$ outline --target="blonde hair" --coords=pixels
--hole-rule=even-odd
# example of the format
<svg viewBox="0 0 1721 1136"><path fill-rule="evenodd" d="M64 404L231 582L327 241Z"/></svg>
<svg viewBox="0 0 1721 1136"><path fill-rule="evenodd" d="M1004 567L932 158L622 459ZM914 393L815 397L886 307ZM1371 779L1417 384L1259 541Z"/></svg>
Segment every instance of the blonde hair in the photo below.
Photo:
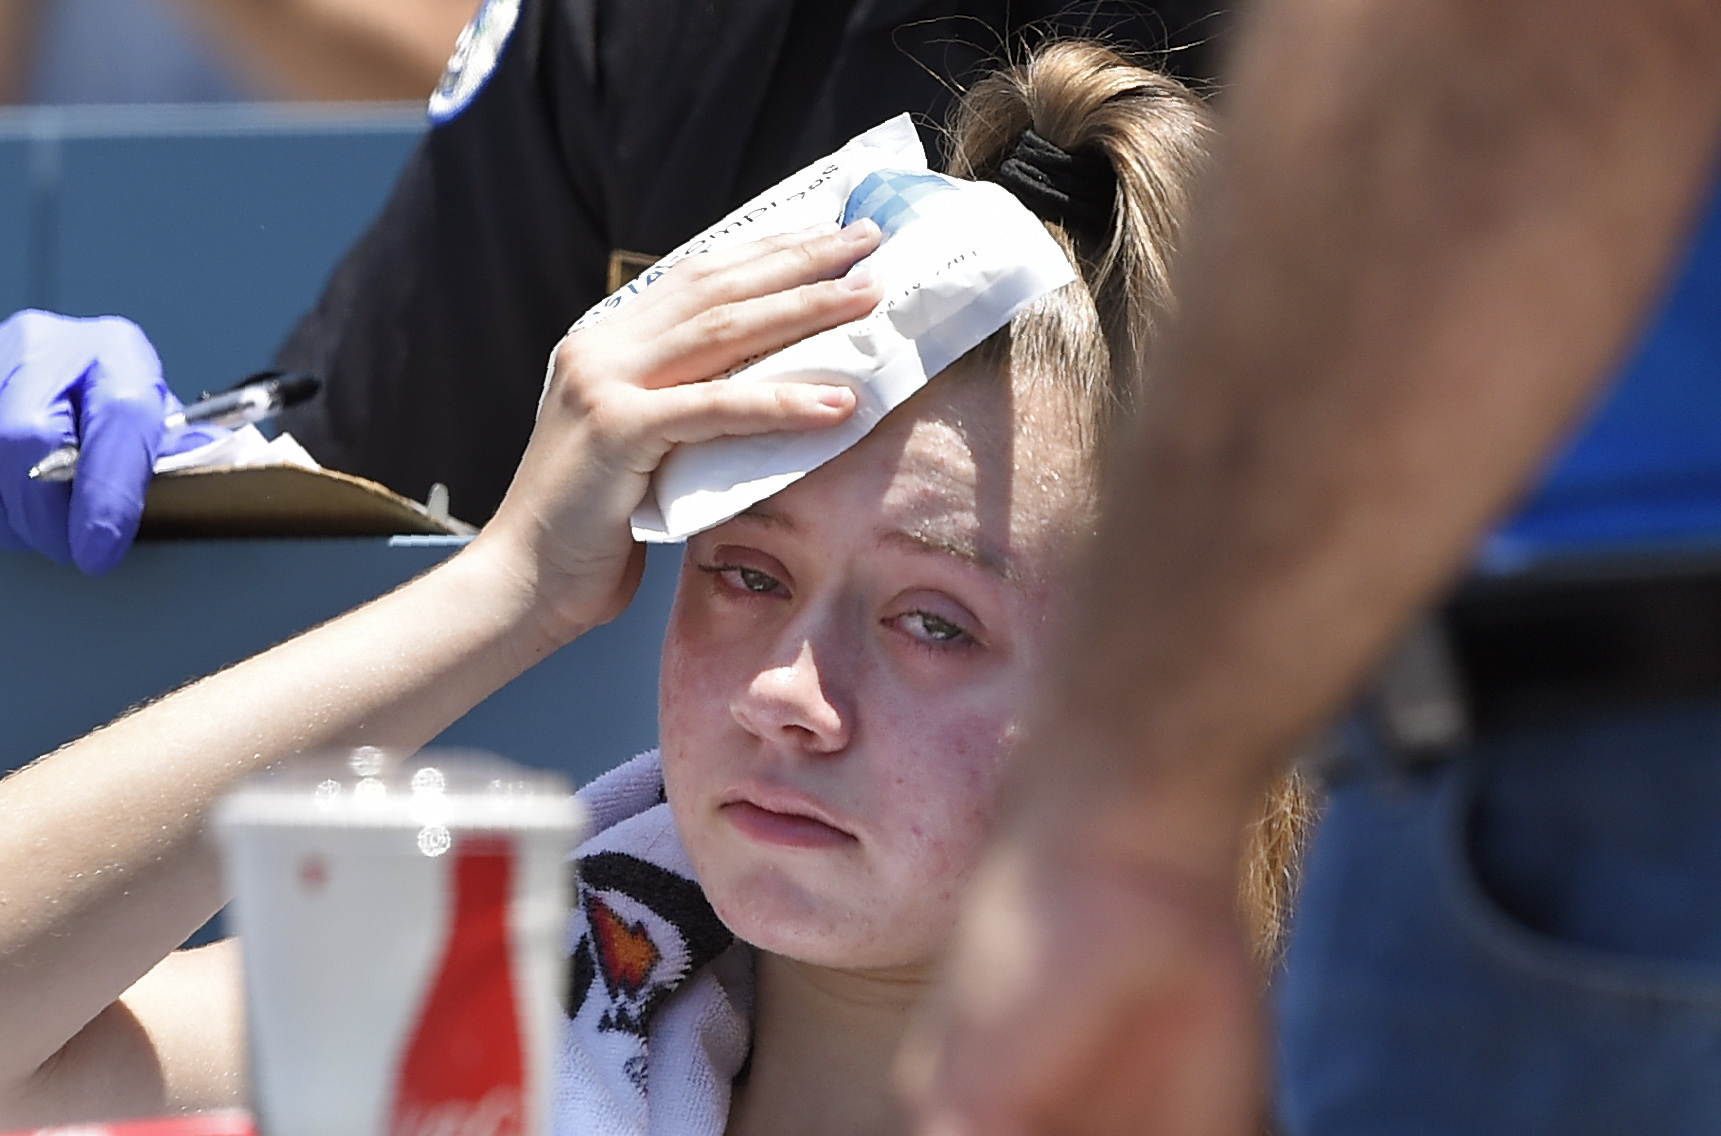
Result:
<svg viewBox="0 0 1721 1136"><path fill-rule="evenodd" d="M1174 308L1169 268L1188 209L1191 186L1205 161L1209 124L1203 102L1178 80L1142 66L1098 43L1064 40L1041 46L1023 63L998 71L975 84L956 105L949 129L948 173L961 177L986 180L996 175L1028 129L1068 153L1102 153L1118 176L1109 232L1092 232L1044 222L1079 270L1082 280L1039 299L975 351L981 361L1008 368L1011 374L1064 386L1075 398L1088 452L1102 460L1118 421L1136 410L1154 334Z"/></svg>
<svg viewBox="0 0 1721 1136"><path fill-rule="evenodd" d="M1044 220L1079 271L1080 280L1037 300L968 356L986 371L1064 393L1077 416L1079 439L1099 486L1120 428L1140 407L1155 334L1174 310L1170 271L1197 178L1206 160L1210 123L1202 100L1176 79L1144 66L1099 43L1065 40L1039 46L1024 62L1000 70L979 81L957 102L948 131L947 173L971 179L992 179L1029 130L1068 154L1103 154L1117 176L1109 231L1092 231ZM1296 773L1273 786L1248 837L1239 905L1260 959L1277 960L1296 883L1300 852L1313 815L1312 796Z"/></svg>

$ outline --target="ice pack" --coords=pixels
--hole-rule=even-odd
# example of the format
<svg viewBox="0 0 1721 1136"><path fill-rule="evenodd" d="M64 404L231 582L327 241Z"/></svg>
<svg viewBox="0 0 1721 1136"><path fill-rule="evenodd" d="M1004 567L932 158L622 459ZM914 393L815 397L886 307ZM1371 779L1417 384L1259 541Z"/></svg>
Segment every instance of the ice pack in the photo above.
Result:
<svg viewBox="0 0 1721 1136"><path fill-rule="evenodd" d="M802 340L712 382L798 381L848 385L857 396L856 412L841 425L824 430L728 438L676 448L657 470L647 497L631 519L636 540L677 541L724 521L782 489L860 441L886 414L1039 297L1077 279L1067 257L1036 216L1000 185L954 178L930 171L917 133L906 113L875 127L751 200L658 262L582 316L574 330L606 318L662 278L667 269L686 257L831 221L845 225L866 216L879 224L884 241L864 262L884 290L883 299L868 316Z"/></svg>

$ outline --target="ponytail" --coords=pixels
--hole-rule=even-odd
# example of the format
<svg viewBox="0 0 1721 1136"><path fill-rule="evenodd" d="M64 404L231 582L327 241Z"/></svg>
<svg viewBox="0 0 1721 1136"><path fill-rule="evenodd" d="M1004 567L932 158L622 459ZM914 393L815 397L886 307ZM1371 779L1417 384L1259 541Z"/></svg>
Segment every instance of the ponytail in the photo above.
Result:
<svg viewBox="0 0 1721 1136"><path fill-rule="evenodd" d="M976 84L957 105L949 131L948 171L959 177L1011 181L1000 175L1029 134L1079 161L1101 160L1113 171L1113 200L1101 224L1066 224L1067 218L1041 216L1075 262L1098 329L1103 359L1091 359L1081 368L1096 389L1084 392L1103 442L1109 417L1134 408L1153 337L1173 309L1169 270L1189 204L1188 194L1205 160L1209 126L1202 100L1176 79L1133 63L1108 47L1084 41L1057 41L1038 49L1024 64L994 73ZM1059 317L1048 310L1032 309L1017 321L1023 325ZM1067 365L1067 357L1022 362ZM1080 339L1081 317L1065 320ZM1053 328L1027 337L1041 340ZM1053 355L1068 356L1074 343ZM1028 327L1013 327L1018 339ZM1037 308L1059 307L1055 300Z"/></svg>

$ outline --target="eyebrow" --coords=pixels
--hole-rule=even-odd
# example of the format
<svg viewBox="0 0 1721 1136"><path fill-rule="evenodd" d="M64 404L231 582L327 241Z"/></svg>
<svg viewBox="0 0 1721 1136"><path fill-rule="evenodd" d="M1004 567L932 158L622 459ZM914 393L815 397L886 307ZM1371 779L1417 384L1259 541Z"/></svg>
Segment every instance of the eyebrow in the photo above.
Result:
<svg viewBox="0 0 1721 1136"><path fill-rule="evenodd" d="M892 529L880 530L877 535L881 542L903 546L915 551L951 556L979 568L1007 581L1013 578L1009 557L1004 551L966 531L941 531L931 528L915 529Z"/></svg>
<svg viewBox="0 0 1721 1136"><path fill-rule="evenodd" d="M792 519L786 515L767 508L762 502L749 507L738 514L734 519L751 521L767 527L792 533L798 531L798 527Z"/></svg>
<svg viewBox="0 0 1721 1136"><path fill-rule="evenodd" d="M940 525L934 525L911 529L880 528L875 535L880 542L904 547L912 551L950 556L970 564L1007 581L1013 579L1011 560L1005 552L989 542L983 541L967 530ZM761 503L745 510L736 517L789 533L799 532L799 527L789 516L771 509Z"/></svg>

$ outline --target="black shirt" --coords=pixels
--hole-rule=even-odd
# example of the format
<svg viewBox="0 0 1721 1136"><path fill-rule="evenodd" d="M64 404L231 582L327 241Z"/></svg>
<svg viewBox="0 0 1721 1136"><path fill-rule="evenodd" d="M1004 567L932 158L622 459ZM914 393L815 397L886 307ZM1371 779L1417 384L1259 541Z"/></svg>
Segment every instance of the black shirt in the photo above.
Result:
<svg viewBox="0 0 1721 1136"><path fill-rule="evenodd" d="M1196 79L1209 75L1217 6L1212 0L1163 0L1155 6L1042 0L524 0L517 23L489 80L461 113L432 129L414 153L381 216L339 265L324 294L282 348L279 363L323 377L324 397L282 420L319 460L422 499L435 481L450 486L453 514L481 523L499 503L530 433L548 356L571 322L603 296L611 250L663 254L755 193L895 112L916 111L931 155L954 91L1021 46L1024 33L1103 34L1115 42L1168 52L1167 64Z"/></svg>

